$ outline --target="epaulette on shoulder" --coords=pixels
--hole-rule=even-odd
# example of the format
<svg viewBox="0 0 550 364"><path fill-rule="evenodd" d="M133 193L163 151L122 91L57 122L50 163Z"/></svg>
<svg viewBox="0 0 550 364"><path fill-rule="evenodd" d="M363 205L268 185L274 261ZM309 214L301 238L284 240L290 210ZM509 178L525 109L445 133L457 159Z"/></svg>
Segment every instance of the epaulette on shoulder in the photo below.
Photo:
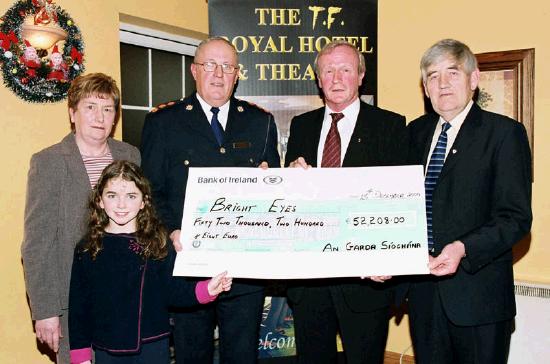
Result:
<svg viewBox="0 0 550 364"><path fill-rule="evenodd" d="M151 113L155 113L161 110L173 107L175 105L177 105L183 103L183 99L179 99L181 100L175 100L164 103L162 103L154 107L150 110Z"/></svg>
<svg viewBox="0 0 550 364"><path fill-rule="evenodd" d="M240 100L238 101L246 106L249 106L255 108L256 108L267 113L271 114L271 112L263 107L247 100L238 99ZM237 109L239 112L243 112L244 111L243 106L239 105L237 108Z"/></svg>

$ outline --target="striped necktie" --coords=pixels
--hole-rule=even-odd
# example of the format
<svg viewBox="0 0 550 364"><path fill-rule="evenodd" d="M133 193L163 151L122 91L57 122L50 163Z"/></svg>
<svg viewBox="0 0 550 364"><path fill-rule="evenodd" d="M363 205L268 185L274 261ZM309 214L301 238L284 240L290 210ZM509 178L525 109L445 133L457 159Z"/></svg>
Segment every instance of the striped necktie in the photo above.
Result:
<svg viewBox="0 0 550 364"><path fill-rule="evenodd" d="M429 251L433 251L434 245L432 219L432 205L433 193L445 161L445 156L447 144L447 132L451 125L448 121L442 124L442 129L434 149L431 156L425 178L425 191L426 213L427 221L428 243L428 247Z"/></svg>
<svg viewBox="0 0 550 364"><path fill-rule="evenodd" d="M214 134L219 145L221 146L223 143L224 135L224 131L218 118L218 114L220 110L218 107L213 107L212 106L211 111L213 114L211 121L211 127Z"/></svg>
<svg viewBox="0 0 550 364"><path fill-rule="evenodd" d="M323 151L321 167L327 168L328 167L341 167L341 141L339 133L337 126L338 121L344 118L344 113L331 113L332 121L331 125L326 138Z"/></svg>

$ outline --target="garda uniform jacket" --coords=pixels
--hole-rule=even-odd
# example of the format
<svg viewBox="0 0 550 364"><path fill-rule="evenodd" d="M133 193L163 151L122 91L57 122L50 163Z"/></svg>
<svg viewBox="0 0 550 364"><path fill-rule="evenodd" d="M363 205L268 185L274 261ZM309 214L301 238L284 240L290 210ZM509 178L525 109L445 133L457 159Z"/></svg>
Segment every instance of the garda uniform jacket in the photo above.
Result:
<svg viewBox="0 0 550 364"><path fill-rule="evenodd" d="M257 167L262 161L267 161L270 167L280 167L280 161L277 149L277 130L272 115L249 103L235 98L230 98L230 105L223 146L219 146L212 131L210 124L195 94L183 100L168 104L148 114L145 121L142 138L143 171L151 182L153 198L158 214L169 231L180 229L189 167ZM262 289L257 283L247 284L245 280L237 280L228 295L233 296Z"/></svg>

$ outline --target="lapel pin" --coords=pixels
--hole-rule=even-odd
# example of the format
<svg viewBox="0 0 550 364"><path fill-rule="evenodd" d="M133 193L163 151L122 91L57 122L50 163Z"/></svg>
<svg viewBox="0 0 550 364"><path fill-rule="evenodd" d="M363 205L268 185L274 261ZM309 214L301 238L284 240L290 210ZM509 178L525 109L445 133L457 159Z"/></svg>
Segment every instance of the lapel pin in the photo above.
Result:
<svg viewBox="0 0 550 364"><path fill-rule="evenodd" d="M187 105L186 108L186 110L191 111L193 108L193 106L191 105Z"/></svg>
<svg viewBox="0 0 550 364"><path fill-rule="evenodd" d="M244 110L242 106L238 106L237 108L238 112L243 112Z"/></svg>
<svg viewBox="0 0 550 364"><path fill-rule="evenodd" d="M457 153L457 150L456 149L452 149L452 153L455 154Z"/></svg>
<svg viewBox="0 0 550 364"><path fill-rule="evenodd" d="M357 140L358 143L361 143L362 141L361 137L360 139L359 137Z"/></svg>

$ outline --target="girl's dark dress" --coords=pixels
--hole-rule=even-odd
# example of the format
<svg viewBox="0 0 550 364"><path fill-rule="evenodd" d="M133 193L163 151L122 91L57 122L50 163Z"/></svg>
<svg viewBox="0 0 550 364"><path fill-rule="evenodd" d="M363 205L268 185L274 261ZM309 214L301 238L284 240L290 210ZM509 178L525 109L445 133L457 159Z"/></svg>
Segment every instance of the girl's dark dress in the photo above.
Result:
<svg viewBox="0 0 550 364"><path fill-rule="evenodd" d="M168 310L169 306L187 307L212 301L215 297L208 294L207 285L208 281L202 281L197 284L190 283L179 277L171 277L176 254L170 243L168 256L161 260L145 259L139 254L141 249L133 235L104 233L103 248L92 261L90 254L82 251L83 241L76 246L72 270L69 304L69 319L71 362L77 363L91 359L91 347L117 355L139 355L142 345L168 337L170 332Z"/></svg>

